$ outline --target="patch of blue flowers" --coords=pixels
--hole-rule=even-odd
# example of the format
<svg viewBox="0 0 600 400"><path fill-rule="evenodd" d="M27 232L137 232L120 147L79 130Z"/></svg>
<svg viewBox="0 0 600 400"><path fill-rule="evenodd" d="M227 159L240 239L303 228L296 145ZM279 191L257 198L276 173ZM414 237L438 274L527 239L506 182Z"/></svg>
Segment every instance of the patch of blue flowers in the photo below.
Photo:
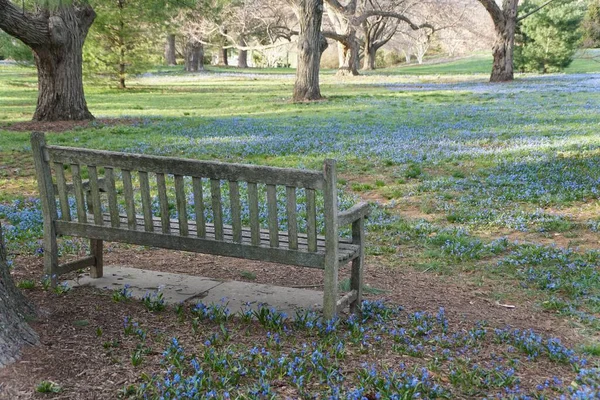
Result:
<svg viewBox="0 0 600 400"><path fill-rule="evenodd" d="M524 286L531 287L549 293L551 297L546 304L557 311L576 316L582 321L593 326L598 325L598 317L594 315L598 310L600 291L600 253L596 251L589 251L585 253L579 253L573 250L539 245L519 245L495 267L497 271L513 273Z"/></svg>
<svg viewBox="0 0 600 400"><path fill-rule="evenodd" d="M410 313L380 301L364 301L361 316L352 315L346 320L323 321L311 312L298 312L299 322L289 318L271 318L282 313L263 306L256 311L243 310L234 319L217 317L225 315L226 303L194 306L191 316L203 315L203 328L195 327L193 339L186 335L185 343L173 337L162 352L161 370L151 375L141 373L142 383L127 390L136 398L186 399L203 398L228 399L322 398L333 399L392 399L484 397L551 398L557 395L575 399L592 399L600 384L600 370L588 367L588 363L558 339L544 337L530 330L497 329L489 336L486 323L478 323L468 329L451 326L443 308L434 314L419 311ZM561 379L549 376L532 387L521 387L520 371L543 357L561 367L564 374ZM140 328L127 321L125 327L131 331ZM484 348L488 355L478 362ZM247 341L241 339L250 333L253 339ZM566 388L564 381L577 382Z"/></svg>

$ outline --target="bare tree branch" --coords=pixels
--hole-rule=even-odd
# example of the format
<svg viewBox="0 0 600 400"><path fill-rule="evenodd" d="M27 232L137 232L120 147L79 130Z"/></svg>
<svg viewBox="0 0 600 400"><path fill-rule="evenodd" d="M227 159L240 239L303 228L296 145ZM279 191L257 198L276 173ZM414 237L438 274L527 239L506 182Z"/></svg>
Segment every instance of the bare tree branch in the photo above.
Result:
<svg viewBox="0 0 600 400"><path fill-rule="evenodd" d="M435 32L436 28L432 25L426 22L422 24L418 25L414 23L407 17L405 15L394 12L386 11L374 10L365 11L365 12L354 20L356 24L360 24L369 18L375 16L394 18L407 23L413 30L418 30L424 28L428 28Z"/></svg>
<svg viewBox="0 0 600 400"><path fill-rule="evenodd" d="M550 0L545 3L534 9L523 16L521 16L517 18L517 22L518 22L526 18L539 11L548 5L557 0Z"/></svg>

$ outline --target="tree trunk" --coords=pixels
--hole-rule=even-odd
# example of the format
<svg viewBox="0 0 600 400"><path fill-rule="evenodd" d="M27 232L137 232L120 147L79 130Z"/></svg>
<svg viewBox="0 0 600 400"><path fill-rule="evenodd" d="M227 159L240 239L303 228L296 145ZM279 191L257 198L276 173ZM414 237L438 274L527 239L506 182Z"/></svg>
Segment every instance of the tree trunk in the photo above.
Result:
<svg viewBox="0 0 600 400"><path fill-rule="evenodd" d="M168 34L166 39L165 50L165 60L167 65L170 66L175 66L177 63L176 58L176 54L175 35L173 34Z"/></svg>
<svg viewBox="0 0 600 400"><path fill-rule="evenodd" d="M186 45L185 54L185 70L189 72L195 72L204 70L204 64L203 60L204 56L204 51L202 43L193 40L189 40Z"/></svg>
<svg viewBox="0 0 600 400"><path fill-rule="evenodd" d="M517 23L516 20L516 12L517 0L512 0L515 6L514 13L507 12L511 10L504 10L505 18L504 24L495 25L496 37L493 47L493 65L490 82L503 82L512 81L514 77L513 56L515 32Z"/></svg>
<svg viewBox="0 0 600 400"><path fill-rule="evenodd" d="M38 101L33 119L40 121L73 120L93 119L85 100L82 75L82 47L88 31L95 17L93 9L88 5L75 1L69 5L43 11L35 14L25 13L8 0L0 0L0 29L21 40L33 50L35 61L38 71Z"/></svg>
<svg viewBox="0 0 600 400"><path fill-rule="evenodd" d="M222 47L220 50L221 54L220 58L220 62L219 64L224 66L228 66L228 49Z"/></svg>
<svg viewBox="0 0 600 400"><path fill-rule="evenodd" d="M247 63L248 55L248 51L246 50L241 50L240 48L238 56L238 68L248 68L248 61ZM244 37L240 37L238 41L238 45L241 47L245 47L247 44Z"/></svg>
<svg viewBox="0 0 600 400"><path fill-rule="evenodd" d="M123 29L123 22L121 22L121 29L118 35L120 51L119 58L119 89L125 89L126 87L125 81L126 77L126 71L125 46L124 39L122 35Z"/></svg>
<svg viewBox="0 0 600 400"><path fill-rule="evenodd" d="M341 76L355 76L359 75L358 69L359 65L359 55L360 45L356 37L356 32L352 31L348 36L346 43L344 43L344 62L340 66L336 75Z"/></svg>
<svg viewBox="0 0 600 400"><path fill-rule="evenodd" d="M373 46L365 44L365 55L364 59L363 70L375 70L376 68L376 60L377 48Z"/></svg>
<svg viewBox="0 0 600 400"><path fill-rule="evenodd" d="M323 0L300 0L299 8L297 12L300 24L300 32L298 40L298 57L295 83L293 97L294 102L310 101L322 99L319 83L319 74L321 55L327 46L327 42L321 33L321 28L323 9Z"/></svg>
<svg viewBox="0 0 600 400"><path fill-rule="evenodd" d="M27 323L25 317L27 315L34 315L35 311L26 299L15 286L9 271L6 252L4 245L2 234L2 228L0 223L0 368L17 360L19 356L21 348L25 345L34 345L38 343L38 337L36 333Z"/></svg>
<svg viewBox="0 0 600 400"><path fill-rule="evenodd" d="M496 34L496 38L493 47L493 65L490 82L503 82L514 80L513 63L514 38L517 22L517 13L519 0L503 0L502 10L494 0L478 0L486 9L490 15L494 24Z"/></svg>

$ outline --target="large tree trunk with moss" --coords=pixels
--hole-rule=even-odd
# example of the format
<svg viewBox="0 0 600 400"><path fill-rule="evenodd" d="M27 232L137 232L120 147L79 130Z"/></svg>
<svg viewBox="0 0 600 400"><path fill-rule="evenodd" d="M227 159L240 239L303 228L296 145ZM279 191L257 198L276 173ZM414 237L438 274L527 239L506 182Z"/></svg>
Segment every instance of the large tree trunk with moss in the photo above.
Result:
<svg viewBox="0 0 600 400"><path fill-rule="evenodd" d="M514 40L517 23L517 13L519 0L503 0L501 9L494 0L479 0L481 4L485 7L494 22L496 37L493 47L493 64L490 82L503 82L512 81L514 78L513 53L514 49Z"/></svg>
<svg viewBox="0 0 600 400"><path fill-rule="evenodd" d="M32 49L38 71L38 101L33 119L40 121L75 120L93 119L85 100L82 75L82 48L89 29L95 17L93 9L87 4L76 1L64 6L59 6L55 9L43 9L35 14L21 11L9 0L0 0L0 29L19 39Z"/></svg>
<svg viewBox="0 0 600 400"><path fill-rule="evenodd" d="M2 228L0 223L0 367L7 365L18 359L21 348L25 345L34 345L38 343L38 337L34 330L27 324L25 316L34 314L34 309L15 286L9 271L6 251L2 235Z"/></svg>
<svg viewBox="0 0 600 400"><path fill-rule="evenodd" d="M293 101L297 102L318 100L322 98L320 91L319 79L319 75L321 55L327 46L327 42L321 33L321 28L323 8L323 0L300 0L296 10L300 24L300 32L298 40L298 62L293 97Z"/></svg>

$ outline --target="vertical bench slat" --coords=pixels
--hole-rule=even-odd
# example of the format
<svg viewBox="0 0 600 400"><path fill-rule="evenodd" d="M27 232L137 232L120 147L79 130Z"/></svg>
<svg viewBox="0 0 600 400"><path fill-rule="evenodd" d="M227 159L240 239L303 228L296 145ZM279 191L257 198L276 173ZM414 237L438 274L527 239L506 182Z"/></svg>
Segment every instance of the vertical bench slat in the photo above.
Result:
<svg viewBox="0 0 600 400"><path fill-rule="evenodd" d="M179 229L179 234L182 236L188 236L189 232L188 231L187 205L185 192L184 185L184 177L180 175L174 175L175 183L176 203L178 215Z"/></svg>
<svg viewBox="0 0 600 400"><path fill-rule="evenodd" d="M325 183L323 192L324 200L325 243L325 256L323 314L326 321L336 316L338 305L338 288L339 250L338 243L339 239L338 230L338 208L337 185L336 160L328 159L324 163L324 171Z"/></svg>
<svg viewBox="0 0 600 400"><path fill-rule="evenodd" d="M205 238L206 234L206 228L204 215L203 192L202 182L201 178L196 177L192 177L194 200L194 204L196 217L197 233L197 237Z"/></svg>
<svg viewBox="0 0 600 400"><path fill-rule="evenodd" d="M153 226L152 213L148 173L144 171L139 171L139 176L140 186L142 205L142 210L144 218L145 231L149 232L153 232Z"/></svg>
<svg viewBox="0 0 600 400"><path fill-rule="evenodd" d="M119 212L117 204L117 198L113 168L107 167L105 169L105 174L106 188L108 196L108 201L111 224L112 227L119 227L120 223Z"/></svg>
<svg viewBox="0 0 600 400"><path fill-rule="evenodd" d="M60 205L62 217L62 219L67 221L71 221L70 208L68 202L68 194L65 177L63 163L54 163L56 179Z"/></svg>
<svg viewBox="0 0 600 400"><path fill-rule="evenodd" d="M85 200L82 181L80 167L78 164L72 164L71 166L73 181L74 192L76 201L77 213L78 223L87 223L87 215L85 207Z"/></svg>
<svg viewBox="0 0 600 400"><path fill-rule="evenodd" d="M90 189L90 193L92 200L92 206L94 218L94 223L97 225L103 225L103 221L99 188L97 167L93 165L89 165L88 168L89 179Z"/></svg>
<svg viewBox="0 0 600 400"><path fill-rule="evenodd" d="M43 225L44 273L50 277L52 285L56 285L57 281L56 275L58 268L58 254L57 233L54 221L58 219L55 196L54 186L52 180L52 174L50 166L45 155L46 140L43 133L34 131L31 135L31 144L35 166L43 218Z"/></svg>
<svg viewBox="0 0 600 400"><path fill-rule="evenodd" d="M220 181L215 179L211 179L211 194L213 214L214 221L215 237L216 240L223 240L223 224L222 213L221 196L221 192Z"/></svg>
<svg viewBox="0 0 600 400"><path fill-rule="evenodd" d="M306 189L306 200L307 222L308 251L312 252L316 252L317 250L316 218L316 209L315 194L315 190L311 189Z"/></svg>
<svg viewBox="0 0 600 400"><path fill-rule="evenodd" d="M295 187L287 186L286 189L286 210L288 225L289 249L296 250L298 249L297 222L297 214L296 210L297 204Z"/></svg>
<svg viewBox="0 0 600 400"><path fill-rule="evenodd" d="M132 182L131 173L129 170L122 170L123 186L127 217L128 223L128 228L132 230L136 230L137 222L136 224L136 220L134 194Z"/></svg>
<svg viewBox="0 0 600 400"><path fill-rule="evenodd" d="M231 213L232 219L233 241L240 244L242 240L241 211L240 206L239 183L235 181L230 181L229 184L230 193Z"/></svg>
<svg viewBox="0 0 600 400"><path fill-rule="evenodd" d="M276 186L268 184L266 187L267 189L267 198L268 218L268 222L270 245L272 247L279 247L278 220L278 216L276 192Z"/></svg>
<svg viewBox="0 0 600 400"><path fill-rule="evenodd" d="M160 207L162 233L170 233L170 225L169 206L167 194L166 189L166 181L164 173L156 173L157 187L158 191L158 195Z"/></svg>
<svg viewBox="0 0 600 400"><path fill-rule="evenodd" d="M256 183L248 182L248 191L249 211L251 234L251 241L252 245L260 245L261 240L260 237L259 209L258 204L258 191Z"/></svg>

